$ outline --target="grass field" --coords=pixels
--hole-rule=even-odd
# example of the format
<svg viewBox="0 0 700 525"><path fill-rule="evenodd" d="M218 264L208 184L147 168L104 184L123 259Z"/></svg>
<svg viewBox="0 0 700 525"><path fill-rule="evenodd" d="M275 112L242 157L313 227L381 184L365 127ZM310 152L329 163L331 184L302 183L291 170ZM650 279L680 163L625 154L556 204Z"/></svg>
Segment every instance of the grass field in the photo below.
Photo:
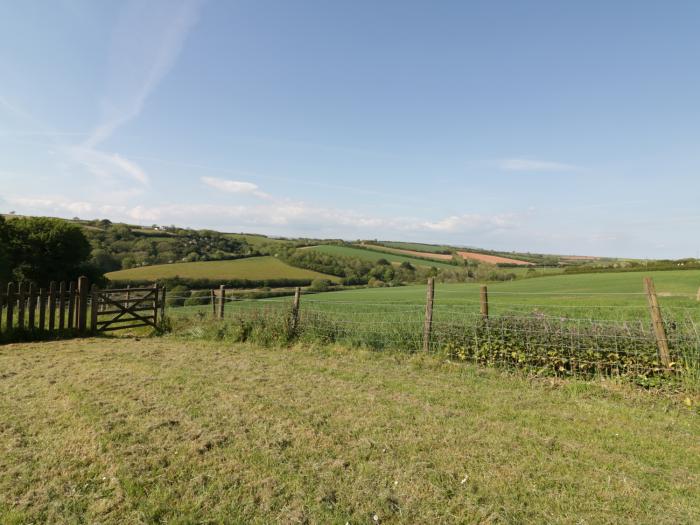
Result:
<svg viewBox="0 0 700 525"><path fill-rule="evenodd" d="M562 523L696 523L700 521L700 422L697 409L672 398L659 397L612 382L587 382L540 379L448 362L434 357L329 349L264 350L253 346L164 338L135 340L93 339L0 347L0 522L5 523Z"/></svg>
<svg viewBox="0 0 700 525"><path fill-rule="evenodd" d="M262 244L271 244L285 242L278 239L274 239L263 235L247 234L227 233L223 235L229 238L243 240L247 242L250 245L254 247L258 246Z"/></svg>
<svg viewBox="0 0 700 525"><path fill-rule="evenodd" d="M543 277L488 284L489 304L495 308L494 312L512 307L539 308L579 308L594 312L599 305L602 311L610 308L621 307L640 308L646 316L646 299L643 286L643 276L650 276L654 279L662 306L687 308L700 314L700 303L695 299L700 283L700 270L553 275ZM421 305L425 303L425 284L391 288L360 289L314 295L306 301L321 301L325 303L408 304ZM435 290L435 305L472 305L478 309L480 283L446 284L437 283Z"/></svg>
<svg viewBox="0 0 700 525"><path fill-rule="evenodd" d="M407 250L412 250L421 252L434 253L445 251L453 251L455 248L445 245L436 245L420 243L410 242L386 241L381 241L381 245L392 248Z"/></svg>
<svg viewBox="0 0 700 525"><path fill-rule="evenodd" d="M111 280L153 280L178 276L183 278L220 280L233 279L264 280L269 279L312 279L321 278L338 281L337 277L309 270L294 267L286 264L273 257L267 256L233 260L197 262L147 266L112 272L105 275Z"/></svg>
<svg viewBox="0 0 700 525"><path fill-rule="evenodd" d="M420 266L452 269L457 268L453 265L437 261L433 261L423 260L412 257L403 256L383 251L349 247L350 246L330 245L319 245L308 248L326 254L338 256L353 257L373 262L382 259L398 264L403 262L407 262L415 266Z"/></svg>

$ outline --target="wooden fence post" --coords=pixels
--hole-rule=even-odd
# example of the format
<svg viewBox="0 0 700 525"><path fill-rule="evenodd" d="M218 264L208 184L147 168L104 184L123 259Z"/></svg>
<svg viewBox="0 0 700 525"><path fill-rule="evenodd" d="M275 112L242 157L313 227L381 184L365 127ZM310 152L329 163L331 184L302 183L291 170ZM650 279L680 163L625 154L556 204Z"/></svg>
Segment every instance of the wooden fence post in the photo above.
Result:
<svg viewBox="0 0 700 525"><path fill-rule="evenodd" d="M3 291L0 288L0 333L2 333L2 314L4 309L5 299Z"/></svg>
<svg viewBox="0 0 700 525"><path fill-rule="evenodd" d="M427 286L427 292L424 323L423 334L423 351L427 353L430 349L430 341L432 326L433 307L434 297L434 278L432 277L428 279Z"/></svg>
<svg viewBox="0 0 700 525"><path fill-rule="evenodd" d="M161 320L165 319L166 298L166 287L164 286L163 285L162 289L160 306L161 310Z"/></svg>
<svg viewBox="0 0 700 525"><path fill-rule="evenodd" d="M37 301L35 289L33 283L30 283L29 287L28 296L28 329L33 330L35 326L35 321L36 307Z"/></svg>
<svg viewBox="0 0 700 525"><path fill-rule="evenodd" d="M644 284L649 306L656 340L660 358L664 366L668 367L671 361L668 343L663 322L654 283L652 277L644 277Z"/></svg>
<svg viewBox="0 0 700 525"><path fill-rule="evenodd" d="M39 321L38 328L43 331L46 326L46 291L44 288L40 288L39 293Z"/></svg>
<svg viewBox="0 0 700 525"><path fill-rule="evenodd" d="M221 319L225 318L224 317L225 299L225 285L221 284L219 288L219 308L218 317Z"/></svg>
<svg viewBox="0 0 700 525"><path fill-rule="evenodd" d="M483 320L488 320L489 316L488 293L486 285L482 285L480 289L480 309Z"/></svg>
<svg viewBox="0 0 700 525"><path fill-rule="evenodd" d="M153 310L153 323L157 326L159 306L160 289L157 283L153 287L153 300L152 304Z"/></svg>
<svg viewBox="0 0 700 525"><path fill-rule="evenodd" d="M65 308L66 304L65 299L65 282L62 280L59 284L58 300L59 304L58 315L58 330L64 330L65 326Z"/></svg>
<svg viewBox="0 0 700 525"><path fill-rule="evenodd" d="M68 287L68 313L67 328L72 329L76 325L74 324L75 318L75 283L71 281Z"/></svg>
<svg viewBox="0 0 700 525"><path fill-rule="evenodd" d="M290 314L290 332L292 336L295 336L297 331L299 319L301 288L296 286L293 298L292 307Z"/></svg>
<svg viewBox="0 0 700 525"><path fill-rule="evenodd" d="M77 317L77 328L80 333L84 333L86 329L87 319L87 307L89 290L88 289L88 278L82 275L78 280L78 289L77 294L78 294Z"/></svg>
<svg viewBox="0 0 700 525"><path fill-rule="evenodd" d="M91 312L90 331L94 333L97 331L97 326L99 307L99 298L97 285L93 283L91 287L91 309L90 307Z"/></svg>
<svg viewBox="0 0 700 525"><path fill-rule="evenodd" d="M14 311L15 293L14 283L10 282L7 286L7 293L6 302L7 306L6 315L6 331L9 332L13 330L14 315Z"/></svg>
<svg viewBox="0 0 700 525"><path fill-rule="evenodd" d="M24 281L19 282L17 294L17 325L20 330L24 329L25 311L25 294Z"/></svg>
<svg viewBox="0 0 700 525"><path fill-rule="evenodd" d="M49 331L53 331L55 327L55 320L56 298L56 285L55 281L51 281L49 286L48 305L48 327Z"/></svg>

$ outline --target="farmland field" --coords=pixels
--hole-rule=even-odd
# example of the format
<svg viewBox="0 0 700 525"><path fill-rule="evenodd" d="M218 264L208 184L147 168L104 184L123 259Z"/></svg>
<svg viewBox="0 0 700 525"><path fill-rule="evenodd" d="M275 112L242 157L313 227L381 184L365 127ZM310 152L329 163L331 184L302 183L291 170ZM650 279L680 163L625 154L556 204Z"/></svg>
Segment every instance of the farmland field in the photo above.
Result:
<svg viewBox="0 0 700 525"><path fill-rule="evenodd" d="M449 254L446 254L401 248L391 247L384 245L380 246L372 244L363 244L364 247L375 250L385 252L402 255L447 261L451 260L453 256ZM513 264L526 266L534 263L490 254L485 254L477 252L460 251L455 252L464 259L477 261L495 265L500 263Z"/></svg>
<svg viewBox="0 0 700 525"><path fill-rule="evenodd" d="M246 242L250 245L254 247L258 246L262 244L271 244L283 242L281 240L268 237L263 235L247 234L229 233L225 233L224 236L230 238L235 239L242 240Z"/></svg>
<svg viewBox="0 0 700 525"><path fill-rule="evenodd" d="M153 280L178 276L182 278L219 280L234 279L262 280L269 279L311 279L322 278L337 281L337 277L309 270L293 267L273 257L266 256L234 260L195 262L147 266L111 272L106 275L110 280Z"/></svg>
<svg viewBox="0 0 700 525"><path fill-rule="evenodd" d="M318 245L307 248L327 254L338 256L353 257L373 262L382 259L398 264L407 262L415 266L420 266L455 269L454 265L438 261L421 260L413 257L408 257L384 251L369 249L355 248L347 246L333 245Z"/></svg>
<svg viewBox="0 0 700 525"><path fill-rule="evenodd" d="M700 521L700 421L695 406L612 382L538 379L450 362L441 357L322 348L262 349L256 346L169 337L156 339L91 339L0 347L0 441L0 522L5 523L470 523L696 523Z"/></svg>
<svg viewBox="0 0 700 525"><path fill-rule="evenodd" d="M436 245L410 242L388 241L381 241L380 244L387 247L392 248L431 253L435 253L443 251L453 251L455 248L445 245Z"/></svg>

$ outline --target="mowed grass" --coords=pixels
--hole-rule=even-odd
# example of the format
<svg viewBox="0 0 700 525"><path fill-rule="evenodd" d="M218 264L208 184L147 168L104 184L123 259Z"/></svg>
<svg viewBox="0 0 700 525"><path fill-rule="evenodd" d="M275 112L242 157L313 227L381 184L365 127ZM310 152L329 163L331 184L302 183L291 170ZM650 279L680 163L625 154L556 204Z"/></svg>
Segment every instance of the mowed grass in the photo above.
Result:
<svg viewBox="0 0 700 525"><path fill-rule="evenodd" d="M613 383L543 380L447 362L436 357L323 349L265 350L251 346L165 338L136 340L90 339L40 344L11 345L0 348L0 523L511 523L700 523L700 419L696 410L670 398L658 397Z"/></svg>
<svg viewBox="0 0 700 525"><path fill-rule="evenodd" d="M453 265L438 261L432 261L399 255L392 253L378 250L355 248L347 246L333 245L320 245L307 248L308 249L331 255L338 256L352 257L373 262L384 259L392 263L399 264L407 262L415 266L434 267L439 268L456 269L457 267Z"/></svg>
<svg viewBox="0 0 700 525"><path fill-rule="evenodd" d="M266 256L234 260L181 263L147 266L112 272L105 275L111 280L153 280L178 276L183 278L220 280L233 279L263 280L268 279L312 279L320 278L338 281L337 277L291 266L273 257Z"/></svg>

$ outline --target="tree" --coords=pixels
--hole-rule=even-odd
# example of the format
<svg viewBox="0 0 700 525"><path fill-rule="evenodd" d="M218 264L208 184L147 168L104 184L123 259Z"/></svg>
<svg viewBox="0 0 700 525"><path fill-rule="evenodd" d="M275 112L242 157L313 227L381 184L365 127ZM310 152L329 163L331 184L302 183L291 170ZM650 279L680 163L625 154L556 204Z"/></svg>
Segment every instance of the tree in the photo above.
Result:
<svg viewBox="0 0 700 525"><path fill-rule="evenodd" d="M10 226L0 214L0 282L6 282L11 279L12 271L12 263L10 239Z"/></svg>
<svg viewBox="0 0 700 525"><path fill-rule="evenodd" d="M12 221L10 231L10 247L13 264L13 275L15 279L31 281L44 286L50 281L73 280L83 274L99 275L94 268L87 264L90 257L91 247L81 228L65 221L55 219L35 217L23 217Z"/></svg>

